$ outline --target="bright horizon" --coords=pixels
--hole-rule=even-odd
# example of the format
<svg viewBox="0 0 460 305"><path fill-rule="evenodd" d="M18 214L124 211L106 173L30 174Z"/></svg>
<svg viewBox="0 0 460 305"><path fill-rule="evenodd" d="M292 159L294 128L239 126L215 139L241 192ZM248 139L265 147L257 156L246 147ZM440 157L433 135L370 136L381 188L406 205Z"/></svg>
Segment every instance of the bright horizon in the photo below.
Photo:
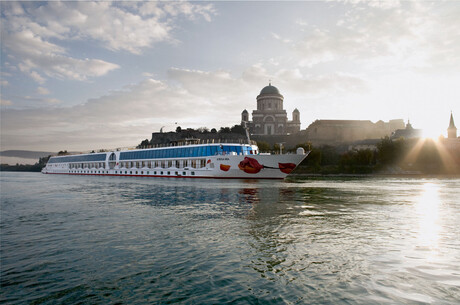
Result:
<svg viewBox="0 0 460 305"><path fill-rule="evenodd" d="M241 112L246 109L251 113L256 107L256 97L270 79L284 97L284 106L290 119L294 108L299 109L303 130L316 119L379 120L404 119L430 137L446 136L451 110L458 126L460 117L460 1L435 2L365 1L263 2L54 2L1 2L1 150L84 151L137 145L165 125L165 131L173 131L178 126L188 128L232 126L239 123Z"/></svg>

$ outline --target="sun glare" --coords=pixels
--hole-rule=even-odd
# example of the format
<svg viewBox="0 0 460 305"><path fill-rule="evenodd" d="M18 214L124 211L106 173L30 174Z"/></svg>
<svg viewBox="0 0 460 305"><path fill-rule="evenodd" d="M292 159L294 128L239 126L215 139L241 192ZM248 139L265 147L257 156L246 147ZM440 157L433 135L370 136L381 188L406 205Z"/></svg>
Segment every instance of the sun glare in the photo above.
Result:
<svg viewBox="0 0 460 305"><path fill-rule="evenodd" d="M434 131L431 129L423 129L422 132L422 137L425 139L433 140L433 141L437 142L439 138L440 134L435 131Z"/></svg>

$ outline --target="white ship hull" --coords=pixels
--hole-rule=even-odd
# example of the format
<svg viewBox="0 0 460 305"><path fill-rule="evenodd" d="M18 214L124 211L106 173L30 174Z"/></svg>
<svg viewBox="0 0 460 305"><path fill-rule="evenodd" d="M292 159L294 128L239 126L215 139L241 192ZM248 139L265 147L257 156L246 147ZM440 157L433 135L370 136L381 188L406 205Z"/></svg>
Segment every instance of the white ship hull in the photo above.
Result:
<svg viewBox="0 0 460 305"><path fill-rule="evenodd" d="M109 176L162 177L175 178L206 178L239 179L283 179L297 167L308 154L283 154L277 155L257 154L257 146L247 146L252 149L249 154L231 152L227 153L223 152L210 156L189 157L185 156L172 158L150 159L134 159L124 160L119 151L100 154L93 154L56 157L48 163L41 173L48 174L84 175ZM103 160L82 162L74 158L95 157ZM74 162L65 162L67 159ZM138 151L144 152L149 150Z"/></svg>

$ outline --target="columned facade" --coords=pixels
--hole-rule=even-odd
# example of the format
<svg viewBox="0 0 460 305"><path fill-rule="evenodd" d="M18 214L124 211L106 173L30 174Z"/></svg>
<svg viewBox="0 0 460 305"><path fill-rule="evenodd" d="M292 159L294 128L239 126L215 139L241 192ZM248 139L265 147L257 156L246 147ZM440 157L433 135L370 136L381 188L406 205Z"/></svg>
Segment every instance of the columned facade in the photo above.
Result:
<svg viewBox="0 0 460 305"><path fill-rule="evenodd" d="M293 113L293 121L288 121L287 113L284 109L283 105L284 97L280 94L279 90L270 84L263 88L257 98L257 109L252 112L252 121L249 121L249 115L246 109L242 113L242 124L247 121L251 133L255 135L284 135L292 133L296 133L300 131L300 113L296 108Z"/></svg>

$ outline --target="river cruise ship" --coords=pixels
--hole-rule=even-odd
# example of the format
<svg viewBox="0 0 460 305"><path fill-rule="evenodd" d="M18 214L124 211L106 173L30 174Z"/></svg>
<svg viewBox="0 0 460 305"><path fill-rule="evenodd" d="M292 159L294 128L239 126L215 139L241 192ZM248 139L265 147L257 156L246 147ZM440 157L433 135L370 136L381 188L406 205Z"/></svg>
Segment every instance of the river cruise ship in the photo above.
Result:
<svg viewBox="0 0 460 305"><path fill-rule="evenodd" d="M295 154L268 154L260 153L255 142L250 144L232 143L203 143L199 141L185 141L181 143L174 143L166 147L126 150L118 150L86 154L58 156L51 157L41 173L47 174L88 175L115 176L157 177L192 178L240 178L245 179L249 178L264 179L283 179L294 170L297 166L308 154L300 147Z"/></svg>

